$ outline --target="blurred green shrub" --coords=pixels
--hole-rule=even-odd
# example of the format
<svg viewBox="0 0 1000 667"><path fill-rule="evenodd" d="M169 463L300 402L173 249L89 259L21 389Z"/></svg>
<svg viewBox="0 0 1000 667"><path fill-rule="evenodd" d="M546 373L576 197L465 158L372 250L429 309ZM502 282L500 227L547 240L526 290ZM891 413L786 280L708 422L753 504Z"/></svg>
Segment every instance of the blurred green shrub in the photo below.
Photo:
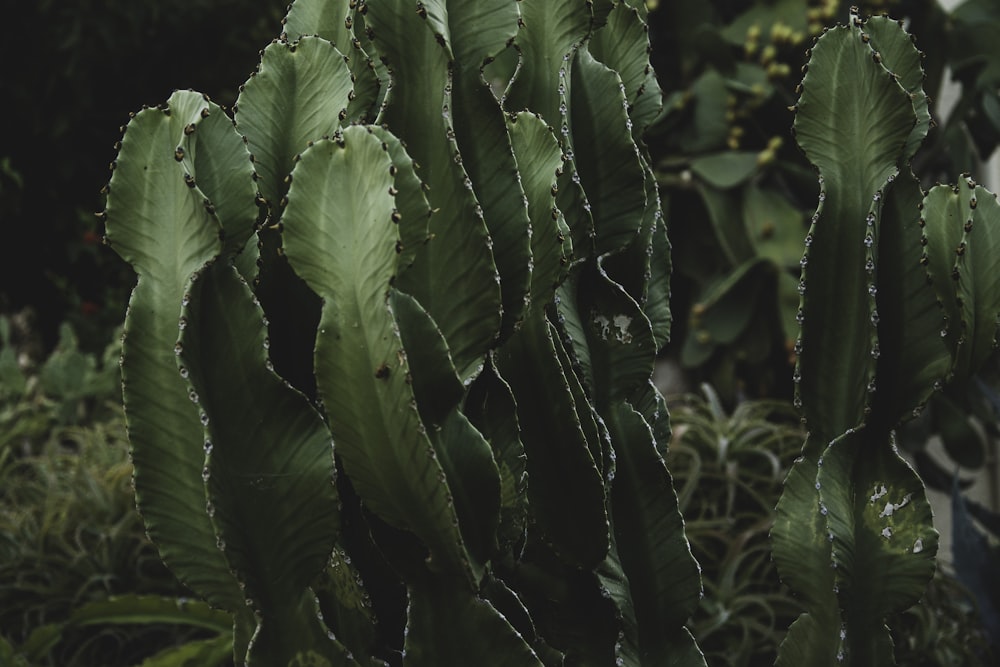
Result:
<svg viewBox="0 0 1000 667"><path fill-rule="evenodd" d="M108 622L61 627L81 606L128 593L177 597L185 592L163 566L155 549L147 540L132 497L123 418L120 412L116 416L85 426L50 425L45 442L37 452L23 457L7 444L0 446L0 628L11 652L23 645L33 647L29 653L43 665L131 665L165 647L207 635L204 631L160 623L128 624Z"/></svg>
<svg viewBox="0 0 1000 667"><path fill-rule="evenodd" d="M120 374L118 366L121 344L117 337L106 347L102 357L80 350L76 336L71 326L65 323L60 327L60 338L55 350L36 368L29 352L14 340L11 318L0 316L0 452L15 448L25 454L35 453L63 427L82 424L108 417L120 409Z"/></svg>
<svg viewBox="0 0 1000 667"><path fill-rule="evenodd" d="M906 21L924 53L925 91L936 101L949 66L961 86L959 99L947 122L933 131L912 165L925 185L966 171L976 177L1000 138L1000 48L993 36L1000 27L1000 5L993 0L969 0L948 15L935 0L883 0L863 2L828 0L711 0L696 3L660 2L651 16L652 58L663 90L675 91L665 102L664 112L647 137L658 172L669 221L675 269L673 287L674 337L666 353L679 359L695 382L710 381L728 403L738 395L791 397L791 349L799 327L794 317L800 300L796 290L805 233L818 194L816 175L790 139L791 112L808 43L826 27L846 18L849 4L861 5L862 14L887 11ZM940 108L931 111L940 121Z"/></svg>

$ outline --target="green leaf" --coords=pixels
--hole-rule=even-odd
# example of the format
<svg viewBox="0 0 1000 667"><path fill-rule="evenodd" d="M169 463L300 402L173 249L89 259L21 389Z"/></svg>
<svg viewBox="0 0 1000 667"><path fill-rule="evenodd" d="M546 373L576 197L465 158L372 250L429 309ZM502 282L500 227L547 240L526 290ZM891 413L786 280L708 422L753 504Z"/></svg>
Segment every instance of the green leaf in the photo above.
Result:
<svg viewBox="0 0 1000 667"><path fill-rule="evenodd" d="M551 127L558 128L564 126L567 112L559 107L568 100L569 64L576 49L590 31L592 15L586 0L521 0L520 7L523 24L514 41L521 54L522 64L506 95L505 109L516 111L530 109L535 112Z"/></svg>
<svg viewBox="0 0 1000 667"><path fill-rule="evenodd" d="M477 561L485 565L498 550L497 533L500 519L501 499L501 482L500 473L489 445L481 434L461 411L455 409L447 417L441 427L429 433L448 481L448 487L452 494L464 541L471 556Z"/></svg>
<svg viewBox="0 0 1000 667"><path fill-rule="evenodd" d="M500 279L503 316L500 335L501 340L508 337L525 313L532 271L531 232L526 194L522 186L522 174L547 166L531 164L519 171L504 115L496 98L477 68L460 68L453 82L454 129L465 167L491 239L493 256ZM480 8L505 6L513 10L509 17L511 30L499 33L513 38L517 25L517 4L514 0L491 1L480 0L470 5ZM467 18L473 26L478 26L476 15ZM459 43L476 40L463 36ZM554 173L542 172L542 177L552 177ZM481 38L488 41L488 34L483 34Z"/></svg>
<svg viewBox="0 0 1000 667"><path fill-rule="evenodd" d="M809 232L803 282L801 345L798 368L801 376L797 392L809 429L821 441L829 441L863 421L877 355L875 302L871 292L882 199L891 179L896 176L904 145L915 121L912 101L891 75L873 60L873 49L861 39L860 22L828 30L816 43L803 82L794 125L797 141L809 160L818 168L821 180L820 204Z"/></svg>
<svg viewBox="0 0 1000 667"><path fill-rule="evenodd" d="M903 158L908 161L913 157L926 136L931 124L931 117L928 97L922 88L926 76L921 63L921 54L916 48L910 36L903 28L901 23L884 16L873 16L865 21L864 30L871 40L872 45L879 55L882 65L897 78L898 83L910 96L917 122L913 127L907 140Z"/></svg>
<svg viewBox="0 0 1000 667"><path fill-rule="evenodd" d="M500 487L500 523L497 530L500 552L507 552L524 537L528 513L526 459L516 412L516 405L510 386L498 375L491 357L491 362L470 388L464 403L464 410L470 421L489 443L493 451L493 457L499 469Z"/></svg>
<svg viewBox="0 0 1000 667"><path fill-rule="evenodd" d="M293 268L325 301L317 338L315 360L319 391L344 468L367 507L393 526L413 531L431 549L431 569L462 573L471 583L479 578L471 570L458 528L458 519L440 463L419 416L411 385L407 381L409 366L387 298L390 282L395 269L398 232L392 220L393 209L391 161L379 138L362 127L346 128L340 141L320 141L304 153L295 170L285 217L285 251Z"/></svg>
<svg viewBox="0 0 1000 667"><path fill-rule="evenodd" d="M758 298L768 279L774 272L773 265L765 259L754 259L741 264L732 271L706 286L697 303L692 306L690 317L691 332L687 337L681 359L685 365L693 365L703 355L699 348L706 348L710 351L720 344L729 344L739 339L749 326L757 310Z"/></svg>
<svg viewBox="0 0 1000 667"><path fill-rule="evenodd" d="M595 252L599 255L620 250L637 235L647 201L643 165L631 134L631 122L625 110L627 104L619 75L596 60L588 50L580 49L573 60L570 115L579 175L593 215L595 234Z"/></svg>
<svg viewBox="0 0 1000 667"><path fill-rule="evenodd" d="M917 602L934 573L938 536L933 527L931 509L920 480L910 467L895 451L895 443L883 433L864 428L831 443L823 455L816 479L822 509L832 536L831 554L836 580L837 596L844 611L841 640L846 665L893 664L884 658L891 655L891 642L884 624L885 617L908 608Z"/></svg>
<svg viewBox="0 0 1000 667"><path fill-rule="evenodd" d="M372 120L377 112L383 85L379 72L361 39L355 37L365 37L358 24L363 21L363 16L359 14L356 5L348 0L296 0L290 5L283 23L282 38L290 42L294 42L304 37L317 36L330 41L348 58L348 64L353 80L353 95L347 106L345 121L362 123Z"/></svg>
<svg viewBox="0 0 1000 667"><path fill-rule="evenodd" d="M232 617L229 613L214 609L204 602L189 599L162 597L147 595L123 595L87 603L74 610L69 618L69 623L82 626L108 624L179 624L197 627L216 632L222 635L229 635L232 631Z"/></svg>
<svg viewBox="0 0 1000 667"><path fill-rule="evenodd" d="M369 129L386 144L396 172L394 182L397 192L395 196L396 208L399 215L398 223L401 248L397 262L398 271L401 275L411 266L420 248L429 241L428 222L433 212L424 193L425 185L417 175L415 163L407 153L400 140L387 129L380 126L370 126Z"/></svg>
<svg viewBox="0 0 1000 667"><path fill-rule="evenodd" d="M124 403L133 463L137 505L163 560L179 579L214 605L234 611L244 609L242 596L223 556L215 546L216 535L205 510L205 491L201 476L204 461L202 428L197 409L189 400L186 384L177 371L175 348L182 302L189 277L220 251L218 219L205 207L202 194L185 183L185 170L176 159L176 148L183 143L186 128L193 125L197 134L202 110L210 107L197 93L179 92L173 95L166 110L145 109L129 122L111 181L107 212L107 234L112 246L138 273L123 331L122 372Z"/></svg>
<svg viewBox="0 0 1000 667"><path fill-rule="evenodd" d="M313 583L312 590L316 593L324 622L354 655L365 656L374 654L377 639L375 613L372 602L363 584L361 575L348 554L341 546L337 545L332 552L329 565Z"/></svg>
<svg viewBox="0 0 1000 667"><path fill-rule="evenodd" d="M556 333L544 317L536 315L528 319L523 326L496 354L498 369L513 390L527 459L529 501L540 528L561 558L580 567L591 567L603 560L608 548L608 527L602 479L577 415L577 410L568 382L557 357L553 338Z"/></svg>
<svg viewBox="0 0 1000 667"><path fill-rule="evenodd" d="M802 211L794 206L787 197L774 190L761 187L752 183L743 188L742 215L748 236L756 254L769 259L777 266L786 269L797 269L802 255L805 230L805 217Z"/></svg>
<svg viewBox="0 0 1000 667"><path fill-rule="evenodd" d="M397 287L415 297L442 329L463 382L481 371L485 355L494 342L501 322L501 292L487 229L458 145L453 138L450 57L447 47L436 42L431 24L403 0L380 0L368 3L367 24L373 31L373 40L392 73L392 85L378 119L403 141L410 156L421 166L417 173L429 186L427 197L435 212L428 225L433 239L420 249L412 267L401 275Z"/></svg>
<svg viewBox="0 0 1000 667"><path fill-rule="evenodd" d="M519 13L517 0L481 0L473 3L468 0L429 0L424 3L430 25L438 29L447 40L452 49L456 66L464 70L478 74L486 61L493 58L505 48L518 32Z"/></svg>
<svg viewBox="0 0 1000 667"><path fill-rule="evenodd" d="M758 156L756 152L736 151L727 151L697 157L691 160L690 167L693 172L707 183L715 188L726 189L732 188L748 180L758 170Z"/></svg>
<svg viewBox="0 0 1000 667"><path fill-rule="evenodd" d="M803 456L795 462L784 482L782 494L776 508L775 522L771 530L774 561L782 581L803 599L804 605L813 615L813 620L801 622L810 626L819 618L825 624L839 625L836 619L837 600L834 591L834 574L831 564L829 532L824 518L819 511L819 491L816 487L817 461L827 443L819 441L810 433L803 447Z"/></svg>
<svg viewBox="0 0 1000 667"><path fill-rule="evenodd" d="M629 108L629 116L633 124L633 138L638 144L646 129L659 114L662 107L662 93L650 64L650 46L648 34L648 26L639 11L625 3L619 3L608 16L607 24L595 32L587 45L595 58L621 75Z"/></svg>
<svg viewBox="0 0 1000 667"><path fill-rule="evenodd" d="M408 667L458 667L462 665L495 665L499 667L542 667L542 663L523 638L490 603L449 582L431 579L410 585L404 650L405 654L404 664Z"/></svg>
<svg viewBox="0 0 1000 667"><path fill-rule="evenodd" d="M737 192L724 191L709 187L700 183L695 183L695 189L703 201L714 236L714 241L730 265L736 266L755 258L757 253L750 237L750 231L746 226L741 214Z"/></svg>
<svg viewBox="0 0 1000 667"><path fill-rule="evenodd" d="M692 641L683 626L696 607L701 593L700 572L684 534L684 523L679 510L670 475L658 453L650 427L639 413L626 403L618 402L605 412L615 451L616 471L611 494L613 523L622 565L626 575L638 625L639 645L644 659L657 664L704 664L704 659L693 662L680 661L678 657L690 651Z"/></svg>
<svg viewBox="0 0 1000 667"><path fill-rule="evenodd" d="M272 372L266 352L269 345L262 312L249 287L232 266L217 263L204 270L193 280L189 300L182 312L187 321L177 346L181 374L191 381L191 400L199 407L204 428L205 469L203 473L208 495L208 512L218 535L217 543L245 593L248 606L255 610L258 628L251 641L248 661L288 661L300 647L333 657L338 652L310 607L314 597L306 588L326 565L339 529L338 500L334 480L333 442L325 423L306 398Z"/></svg>
<svg viewBox="0 0 1000 667"><path fill-rule="evenodd" d="M564 280L572 253L572 242L562 214L556 207L555 200L557 173L562 167L563 161L558 142L552 130L541 117L530 112L519 112L508 121L508 131L519 169L521 186L528 201L528 212L530 220L530 250L532 265L530 291L530 307L540 308L551 302L557 286Z"/></svg>
<svg viewBox="0 0 1000 667"><path fill-rule="evenodd" d="M221 636L214 638L192 641L181 645L165 649L144 660L138 667L212 667L216 665L224 665L232 656L232 636Z"/></svg>
<svg viewBox="0 0 1000 667"><path fill-rule="evenodd" d="M239 131L246 137L260 176L260 192L269 205L272 216L277 217L281 209L281 200L288 188L286 178L292 169L296 155L305 150L309 142L334 133L345 117L352 85L350 71L342 53L328 41L319 37L303 37L295 43L280 41L271 42L263 51L258 69L244 85L236 104L235 118Z"/></svg>
<svg viewBox="0 0 1000 667"><path fill-rule="evenodd" d="M937 382L938 387L949 370L951 358L941 334L946 328L943 312L937 296L930 284L927 269L917 260L923 251L918 209L922 198L918 183L907 169L889 190L881 219L878 270L883 278L878 281L876 301L880 318L878 325L880 352L875 381L875 394L872 405L873 419L878 419L886 428L908 418L927 401Z"/></svg>
<svg viewBox="0 0 1000 667"><path fill-rule="evenodd" d="M670 284L671 262L671 248L663 215L657 217L651 240L650 273L646 302L643 308L645 315L650 321L656 349L661 350L670 340L673 317L670 307L671 288Z"/></svg>
<svg viewBox="0 0 1000 667"><path fill-rule="evenodd" d="M458 376L444 337L437 325L431 317L414 298L397 290L390 290L389 299L393 316L398 325L401 339L411 371L414 393L423 422L428 425L440 425L464 396L464 386Z"/></svg>
<svg viewBox="0 0 1000 667"><path fill-rule="evenodd" d="M775 667L798 667L805 665L820 667L833 667L843 662L836 659L840 648L836 618L824 621L818 620L816 616L807 613L801 615L793 622L779 648Z"/></svg>
<svg viewBox="0 0 1000 667"><path fill-rule="evenodd" d="M574 55L591 30L592 17L590 4L584 0L521 0L522 25L513 44L522 56L516 74L505 94L504 109L515 112L528 109L536 113L551 127L555 128L566 164L558 182L557 202L569 228L575 253L580 257L588 255L593 244L593 223L588 202L579 182L578 164L571 134L572 74Z"/></svg>
<svg viewBox="0 0 1000 667"><path fill-rule="evenodd" d="M927 240L927 259L935 287L944 305L948 333L946 341L954 357L952 371L959 379L973 374L993 351L997 330L997 316L1000 311L1000 267L997 260L1000 247L1000 207L994 195L968 179L954 189L943 186L932 188L924 199L921 219Z"/></svg>

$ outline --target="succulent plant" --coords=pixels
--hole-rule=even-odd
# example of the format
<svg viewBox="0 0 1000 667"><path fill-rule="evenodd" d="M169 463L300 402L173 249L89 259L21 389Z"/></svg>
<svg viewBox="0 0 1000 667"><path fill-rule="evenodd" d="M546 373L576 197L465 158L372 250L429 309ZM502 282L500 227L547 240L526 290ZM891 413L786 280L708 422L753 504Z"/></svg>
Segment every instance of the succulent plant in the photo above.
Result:
<svg viewBox="0 0 1000 667"><path fill-rule="evenodd" d="M884 16L862 20L854 9L849 24L826 31L812 47L795 112L795 139L819 174L819 203L806 239L799 293L796 396L808 433L801 457L787 479L772 534L775 560L783 580L801 596L807 611L792 626L780 652L778 665L893 665L893 647L884 619L916 603L934 572L937 538L922 482L895 449L895 428L919 412L933 393L972 374L994 352L1000 308L1000 278L996 262L1000 231L1000 208L994 196L965 176L956 186L937 186L924 194L908 166L931 124L919 55L902 26Z"/></svg>
<svg viewBox="0 0 1000 667"><path fill-rule="evenodd" d="M642 133L659 111L660 93L649 63L645 4L604 0L296 0L229 114L193 91L178 91L160 108L143 109L128 123L111 179L106 212L108 241L139 275L125 322L123 384L137 504L166 564L196 593L233 616L234 661L251 665L410 665L705 664L684 624L697 603L701 584L661 451L669 438L669 414L651 379L655 353L669 338L669 244Z"/></svg>

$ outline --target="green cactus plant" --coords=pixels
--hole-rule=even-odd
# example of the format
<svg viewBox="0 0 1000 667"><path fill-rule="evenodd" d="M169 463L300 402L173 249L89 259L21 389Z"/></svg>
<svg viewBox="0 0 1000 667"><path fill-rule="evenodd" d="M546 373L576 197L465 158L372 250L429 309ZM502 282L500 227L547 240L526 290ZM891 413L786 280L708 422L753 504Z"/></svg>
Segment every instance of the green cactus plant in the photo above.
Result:
<svg viewBox="0 0 1000 667"><path fill-rule="evenodd" d="M122 360L124 396L138 507L165 562L190 589L232 616L234 660L247 665L417 665L705 664L685 624L698 602L700 581L662 454L671 433L665 403L651 382L654 358L669 336L669 244L642 132L658 113L660 93L649 63L645 5L634 0L296 0L229 115L195 91L176 91L163 107L143 109L127 124L108 190L107 241L139 274L126 319Z"/></svg>
<svg viewBox="0 0 1000 667"><path fill-rule="evenodd" d="M812 47L795 112L795 139L819 174L820 195L802 258L795 397L808 432L802 455L787 479L772 533L774 558L783 580L800 595L807 611L791 627L779 653L778 665L893 665L893 649L885 619L917 602L934 571L937 537L921 480L895 450L895 427L916 414L944 383L968 378L996 348L1000 279L996 264L1000 240L1000 208L995 197L966 177L956 186L936 186L924 195L910 169L910 161L931 125L919 54L901 25L881 16L862 21L854 8L849 22L822 35Z"/></svg>

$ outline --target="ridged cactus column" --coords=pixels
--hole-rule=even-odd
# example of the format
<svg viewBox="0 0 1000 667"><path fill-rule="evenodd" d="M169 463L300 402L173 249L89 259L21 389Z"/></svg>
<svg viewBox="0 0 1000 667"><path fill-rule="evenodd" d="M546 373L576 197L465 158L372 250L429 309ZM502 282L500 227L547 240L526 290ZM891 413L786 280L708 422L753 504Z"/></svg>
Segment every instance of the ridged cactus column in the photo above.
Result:
<svg viewBox="0 0 1000 667"><path fill-rule="evenodd" d="M233 615L236 664L293 666L626 665L705 665L685 623L698 603L700 581L663 456L670 438L669 415L651 380L655 352L669 339L669 245L643 133L660 108L660 92L649 63L644 3L576 0L296 0L238 99L231 116L194 92L176 93L163 109L143 110L129 125L109 191L108 238L139 275L126 325L124 388L139 508L165 561L195 592Z"/></svg>
<svg viewBox="0 0 1000 667"><path fill-rule="evenodd" d="M792 626L779 654L779 665L894 665L886 617L917 602L934 571L937 540L922 482L895 449L894 428L920 411L932 392L951 379L968 376L995 344L998 274L981 273L971 266L995 266L1000 219L995 199L971 183L934 189L924 197L910 170L909 161L925 136L930 120L918 52L900 25L884 17L862 20L853 12L849 25L831 28L813 45L795 114L795 138L820 175L820 200L807 236L799 287L801 336L797 342L796 398L809 433L801 456L788 477L773 531L774 557L783 580L802 597L807 611Z"/></svg>

